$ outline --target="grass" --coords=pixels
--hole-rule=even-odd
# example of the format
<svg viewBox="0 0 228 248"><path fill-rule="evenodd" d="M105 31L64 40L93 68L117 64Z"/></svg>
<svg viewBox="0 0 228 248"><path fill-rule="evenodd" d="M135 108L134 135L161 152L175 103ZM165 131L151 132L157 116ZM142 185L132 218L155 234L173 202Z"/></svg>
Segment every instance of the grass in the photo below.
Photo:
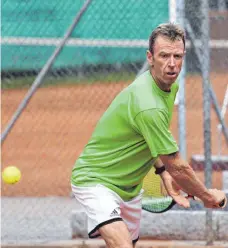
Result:
<svg viewBox="0 0 228 248"><path fill-rule="evenodd" d="M136 74L137 73L124 71L125 72L115 72L107 73L109 72L101 73L91 73L87 75L77 75L79 76L74 75L70 76L68 75L58 76L51 76L46 77L40 87L46 87L56 85L64 85L85 84L106 83L111 83L126 82L133 81L136 76ZM29 88L35 80L37 78L34 76L23 76L19 77L15 77L2 79L2 89L12 89L25 88Z"/></svg>

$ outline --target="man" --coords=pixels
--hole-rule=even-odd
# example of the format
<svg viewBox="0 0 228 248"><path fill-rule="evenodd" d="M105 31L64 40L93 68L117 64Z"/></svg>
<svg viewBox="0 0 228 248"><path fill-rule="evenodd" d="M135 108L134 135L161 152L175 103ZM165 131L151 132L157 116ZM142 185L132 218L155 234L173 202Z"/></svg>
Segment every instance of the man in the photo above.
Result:
<svg viewBox="0 0 228 248"><path fill-rule="evenodd" d="M105 241L108 248L119 247L132 248L134 243L138 240L141 211L142 181L152 166L156 167L168 192L177 203L185 207L189 206L189 201L180 195L173 182L177 183L185 192L201 199L207 208L216 208L225 197L224 193L218 190L208 190L198 179L188 163L181 158L175 141L169 130L174 102L178 87L176 80L180 72L185 52L185 36L183 30L176 25L167 23L159 25L152 33L149 40L149 48L147 55L149 70L142 74L131 84L118 94L99 121L88 143L74 166L71 179L72 189L77 200L83 205L88 217L88 230L90 239L101 235Z"/></svg>

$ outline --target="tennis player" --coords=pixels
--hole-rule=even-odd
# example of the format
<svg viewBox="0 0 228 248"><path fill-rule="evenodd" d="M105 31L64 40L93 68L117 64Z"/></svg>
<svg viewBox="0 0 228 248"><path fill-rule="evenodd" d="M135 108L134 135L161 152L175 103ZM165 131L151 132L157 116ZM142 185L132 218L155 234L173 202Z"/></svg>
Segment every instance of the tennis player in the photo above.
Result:
<svg viewBox="0 0 228 248"><path fill-rule="evenodd" d="M156 27L149 38L149 49L146 55L149 66L149 70L139 76L127 87L119 93L98 122L90 140L77 160L73 169L71 178L72 190L78 202L82 204L88 217L88 234L91 239L100 236L105 240L107 247L112 248L117 247L132 248L138 239L141 213L142 181L152 166L156 167L169 193L177 203L184 207L189 207L189 202L179 192L172 182L176 182L185 192L201 199L207 208L217 208L226 195L220 190L208 190L196 176L189 163L182 159L178 151L178 146L169 130L173 110L174 102L178 88L176 81L181 69L185 51L185 35L183 30L178 26L167 22Z"/></svg>

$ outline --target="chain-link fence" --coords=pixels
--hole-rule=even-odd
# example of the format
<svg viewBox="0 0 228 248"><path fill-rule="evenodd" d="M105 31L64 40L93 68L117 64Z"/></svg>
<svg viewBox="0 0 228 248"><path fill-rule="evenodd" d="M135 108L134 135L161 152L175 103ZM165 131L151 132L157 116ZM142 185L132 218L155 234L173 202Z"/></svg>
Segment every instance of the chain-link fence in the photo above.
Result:
<svg viewBox="0 0 228 248"><path fill-rule="evenodd" d="M225 182L227 166L227 157L228 153L227 144L227 124L228 116L226 112L227 106L227 97L228 77L227 73L228 59L228 32L223 29L228 23L228 1L209 1L208 4L210 8L208 15L208 26L205 26L204 17L207 13L202 9L204 1L199 1L186 2L186 13L185 27L187 32L187 36L190 42L190 47L187 51L186 100L186 126L188 153L188 157L191 157L192 164L195 169L200 171L204 168L202 165L204 160L205 148L205 137L209 137L211 158L212 162L212 186L221 188L225 186ZM203 74L205 74L205 63L209 66L207 74L209 91L209 96L212 108L206 119L204 105L205 90L203 90ZM205 56L205 51L206 47L202 40L205 33L205 28L208 33L208 60ZM204 127L210 122L210 134L205 133ZM221 119L224 126L223 133L221 130ZM216 185L219 181L221 185ZM223 177L224 181L219 177Z"/></svg>
<svg viewBox="0 0 228 248"><path fill-rule="evenodd" d="M132 82L144 65L149 36L154 27L171 19L173 11L180 1L161 1L107 0L80 1L64 0L55 1L13 0L2 0L2 132L5 136L2 146L2 162L3 168L11 164L19 167L22 173L22 179L16 186L2 185L2 196L12 196L12 198L3 198L3 219L2 240L49 239L67 238L70 233L68 224L71 211L75 207L69 198L71 192L70 177L72 166L88 140L98 119L118 92ZM192 164L200 178L204 181L204 117L202 69L204 48L201 44L203 27L202 18L202 0L186 1L184 11L185 18L183 22L187 33L187 50L185 76L184 114L176 104L171 128L175 137L186 144L186 157ZM221 111L222 103L225 109L225 96L228 80L228 33L226 27L228 23L228 1L209 1L210 53L210 80L212 87L211 93L213 106ZM227 130L228 116L224 110L222 115L212 109L210 116L211 120L211 151L213 167L212 187L224 188L227 183L228 156L227 142L221 128L219 118L223 118ZM25 224L24 229L13 227L15 222L12 218L17 218L19 225ZM178 120L179 115L184 116L186 126ZM35 212L44 216L39 220L33 216ZM26 203L29 197L35 197L31 203ZM11 123L10 132L3 133ZM55 228L58 219L62 225ZM28 234L26 230L33 230L33 235ZM47 203L47 196L51 196L51 202ZM40 225L45 232L40 232ZM63 228L68 231L60 233ZM191 210L199 209L198 205ZM26 197L18 201L18 197ZM16 122L12 124L12 117ZM25 223L27 217L30 221ZM28 88L34 83L32 88ZM52 213L50 218L50 208Z"/></svg>

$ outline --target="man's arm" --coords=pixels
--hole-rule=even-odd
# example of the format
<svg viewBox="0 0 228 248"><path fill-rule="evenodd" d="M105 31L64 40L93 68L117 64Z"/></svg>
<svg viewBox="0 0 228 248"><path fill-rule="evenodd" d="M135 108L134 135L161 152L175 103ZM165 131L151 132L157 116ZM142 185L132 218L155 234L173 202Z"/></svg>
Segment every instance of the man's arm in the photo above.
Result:
<svg viewBox="0 0 228 248"><path fill-rule="evenodd" d="M225 198L225 194L222 191L218 190L208 190L201 181L200 181L191 167L186 161L181 158L179 152L175 152L175 153L167 155L160 155L160 157L165 166L166 169L177 183L187 194L195 196L199 198L203 201L205 206L211 208L219 205L220 202Z"/></svg>
<svg viewBox="0 0 228 248"><path fill-rule="evenodd" d="M155 162L154 167L156 168L160 168L164 166L164 164L159 157L158 157Z"/></svg>
<svg viewBox="0 0 228 248"><path fill-rule="evenodd" d="M200 180L196 176L194 172L187 162L182 159L177 151L178 147L169 129L168 122L169 119L167 111L160 109L155 108L140 112L135 118L135 125L144 138L149 147L152 157L160 157L167 170L172 177L176 182L182 189L184 191L190 195L195 196L199 198L204 202L204 206L210 208L219 207L219 203L225 198L224 192L214 189L209 191ZM162 169L158 171L161 173L163 171ZM164 174L160 176L164 179ZM164 154L171 154L169 155L162 155Z"/></svg>
<svg viewBox="0 0 228 248"><path fill-rule="evenodd" d="M190 203L188 199L184 196L181 194L180 189L181 189L179 185L176 184L176 183L170 175L167 170L160 170L160 171L159 174L162 180L161 187L162 194L165 195L168 193L175 201L175 202L181 206L186 208L190 207ZM157 172L159 171L159 169L164 168L164 165L160 158L158 158L155 163L154 166ZM164 189L165 187L165 191Z"/></svg>

